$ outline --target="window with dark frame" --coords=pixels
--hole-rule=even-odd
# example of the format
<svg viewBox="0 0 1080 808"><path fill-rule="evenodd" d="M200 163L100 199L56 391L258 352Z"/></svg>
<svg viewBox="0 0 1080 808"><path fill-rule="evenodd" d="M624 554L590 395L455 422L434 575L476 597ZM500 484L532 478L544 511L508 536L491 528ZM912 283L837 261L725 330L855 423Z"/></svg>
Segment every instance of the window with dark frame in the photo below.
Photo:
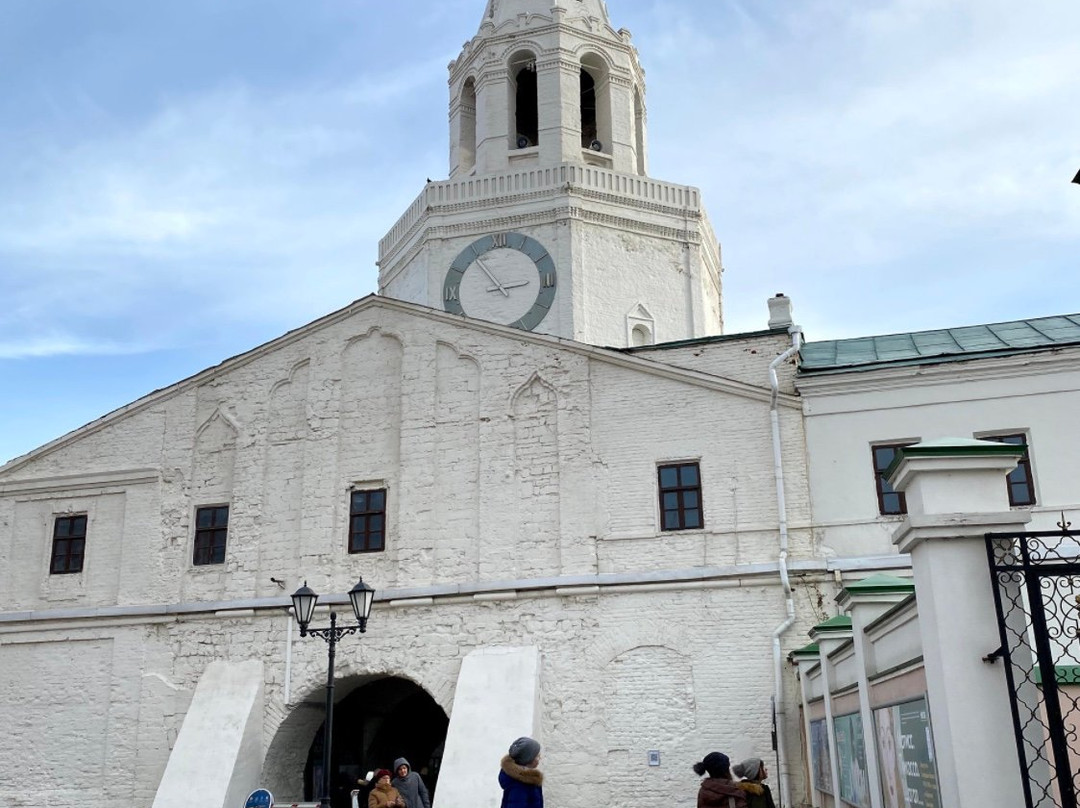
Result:
<svg viewBox="0 0 1080 808"><path fill-rule="evenodd" d="M193 557L193 564L198 566L224 563L226 550L229 513L229 505L199 507L196 512L196 526Z"/></svg>
<svg viewBox="0 0 1080 808"><path fill-rule="evenodd" d="M386 489L372 489L351 491L350 507L349 553L379 552L385 550Z"/></svg>
<svg viewBox="0 0 1080 808"><path fill-rule="evenodd" d="M50 574L64 574L81 573L83 566L87 521L87 515L59 516L55 518L52 551L50 567Z"/></svg>
<svg viewBox="0 0 1080 808"><path fill-rule="evenodd" d="M883 515L895 515L907 513L906 499L903 493L895 491L885 478L884 474L895 458L897 451L912 444L912 441L903 443L885 444L872 446L872 454L879 513Z"/></svg>
<svg viewBox="0 0 1080 808"><path fill-rule="evenodd" d="M697 462L664 465L658 466L658 485L661 520L661 530L666 531L703 528L701 488L699 466Z"/></svg>
<svg viewBox="0 0 1080 808"><path fill-rule="evenodd" d="M1036 504L1036 500L1032 473L1027 446L1027 436L1023 433L983 436L981 439L1025 447L1025 451L1019 460L1016 468L1006 476L1007 488L1010 506L1030 506Z"/></svg>

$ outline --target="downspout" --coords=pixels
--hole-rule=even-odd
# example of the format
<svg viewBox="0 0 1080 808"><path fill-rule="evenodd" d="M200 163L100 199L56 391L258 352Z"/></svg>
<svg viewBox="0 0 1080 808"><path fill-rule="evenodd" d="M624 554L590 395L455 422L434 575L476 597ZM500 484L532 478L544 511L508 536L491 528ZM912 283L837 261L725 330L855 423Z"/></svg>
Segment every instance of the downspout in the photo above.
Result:
<svg viewBox="0 0 1080 808"><path fill-rule="evenodd" d="M781 808L791 805L790 767L785 744L785 723L787 710L783 685L783 660L781 646L781 638L795 622L795 606L787 566L788 549L789 543L778 405L779 384L777 368L797 353L801 346L802 330L793 324L789 329L792 345L770 363L768 371L771 390L770 413L774 472L776 488L780 544L779 548L778 567L786 609L786 617L776 628L772 635L774 678L773 706L776 729L776 742L779 765Z"/></svg>

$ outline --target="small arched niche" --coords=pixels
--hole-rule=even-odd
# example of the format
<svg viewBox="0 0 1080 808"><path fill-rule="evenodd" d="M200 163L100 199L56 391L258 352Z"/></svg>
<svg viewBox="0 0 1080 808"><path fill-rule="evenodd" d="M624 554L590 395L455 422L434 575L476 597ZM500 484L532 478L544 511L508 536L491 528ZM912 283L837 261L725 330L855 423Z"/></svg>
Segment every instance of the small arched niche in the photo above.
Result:
<svg viewBox="0 0 1080 808"><path fill-rule="evenodd" d="M510 149L514 150L534 147L539 144L539 112L535 54L528 51L519 51L509 61L510 86L511 138Z"/></svg>
<svg viewBox="0 0 1080 808"><path fill-rule="evenodd" d="M643 304L639 303L628 312L626 317L627 339L629 347L645 347L656 343L655 321L653 315Z"/></svg>
<svg viewBox="0 0 1080 808"><path fill-rule="evenodd" d="M475 82L470 76L463 84L459 98L459 113L458 136L459 151L458 156L458 171L462 173L470 172L475 166L476 158L476 112L477 104Z"/></svg>
<svg viewBox="0 0 1080 808"><path fill-rule="evenodd" d="M580 120L582 148L610 154L612 150L611 95L608 66L605 60L597 54L589 53L582 56L580 76Z"/></svg>
<svg viewBox="0 0 1080 808"><path fill-rule="evenodd" d="M651 331L646 325L639 323L634 325L631 331L631 343L632 347L643 347L653 344L653 339Z"/></svg>

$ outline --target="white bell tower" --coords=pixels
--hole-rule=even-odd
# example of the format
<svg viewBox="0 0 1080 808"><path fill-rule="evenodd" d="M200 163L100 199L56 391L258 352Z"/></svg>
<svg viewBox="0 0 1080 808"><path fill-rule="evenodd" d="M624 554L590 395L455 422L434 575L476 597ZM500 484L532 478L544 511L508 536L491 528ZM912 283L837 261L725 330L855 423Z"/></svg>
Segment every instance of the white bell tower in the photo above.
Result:
<svg viewBox="0 0 1080 808"><path fill-rule="evenodd" d="M450 179L431 183L379 244L380 294L427 304L447 311L594 344L622 347L713 335L722 332L720 252L697 189L648 178L644 72L628 31L612 29L604 0L489 0L478 33L450 65Z"/></svg>
<svg viewBox="0 0 1080 808"><path fill-rule="evenodd" d="M569 162L583 162L637 175L646 174L644 75L627 31L613 32L602 0L490 0L478 34L451 66L451 178L472 172L499 172L518 164L553 165Z"/></svg>

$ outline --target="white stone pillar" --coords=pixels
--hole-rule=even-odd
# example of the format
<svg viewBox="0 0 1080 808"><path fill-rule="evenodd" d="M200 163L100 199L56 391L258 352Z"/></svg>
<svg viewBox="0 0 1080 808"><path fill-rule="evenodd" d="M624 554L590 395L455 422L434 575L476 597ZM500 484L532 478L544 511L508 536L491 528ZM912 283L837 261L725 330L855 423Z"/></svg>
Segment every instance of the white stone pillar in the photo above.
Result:
<svg viewBox="0 0 1080 808"><path fill-rule="evenodd" d="M813 808L821 808L821 800L813 782L813 774L810 712L809 707L810 697L807 686L809 670L820 661L820 647L815 643L793 651L789 655L789 660L797 665L803 717L804 751L806 764L805 769L809 776L807 787Z"/></svg>
<svg viewBox="0 0 1080 808"><path fill-rule="evenodd" d="M504 66L489 67L475 83L476 97L476 173L491 173L505 170L509 165L510 139L510 93L508 69Z"/></svg>
<svg viewBox="0 0 1080 808"><path fill-rule="evenodd" d="M569 60L555 58L538 63L537 76L540 164L546 166L557 165L566 161L581 162L581 145L580 66Z"/></svg>
<svg viewBox="0 0 1080 808"><path fill-rule="evenodd" d="M810 632L810 637L818 644L830 762L830 773L833 789L833 805L840 805L840 780L832 698L832 690L836 677L830 655L852 638L851 618L842 614L816 626Z"/></svg>
<svg viewBox="0 0 1080 808"><path fill-rule="evenodd" d="M880 772L875 740L876 736L870 699L869 673L873 662L864 629L877 618L914 593L915 588L911 581L884 574L878 574L850 584L836 598L841 608L850 614L852 622L852 636L858 675L860 716L863 728L864 749L870 793L871 808L883 808L883 801Z"/></svg>
<svg viewBox="0 0 1080 808"><path fill-rule="evenodd" d="M984 663L983 657L1000 646L1000 642L984 534L1018 530L1031 519L1029 512L1009 510L1005 476L1016 465L1024 447L966 439L944 439L905 447L888 475L894 489L905 492L909 514L893 536L899 551L911 555L918 602L929 701L935 746L942 808L985 808L989 806L1022 806L1024 800L1004 665Z"/></svg>

